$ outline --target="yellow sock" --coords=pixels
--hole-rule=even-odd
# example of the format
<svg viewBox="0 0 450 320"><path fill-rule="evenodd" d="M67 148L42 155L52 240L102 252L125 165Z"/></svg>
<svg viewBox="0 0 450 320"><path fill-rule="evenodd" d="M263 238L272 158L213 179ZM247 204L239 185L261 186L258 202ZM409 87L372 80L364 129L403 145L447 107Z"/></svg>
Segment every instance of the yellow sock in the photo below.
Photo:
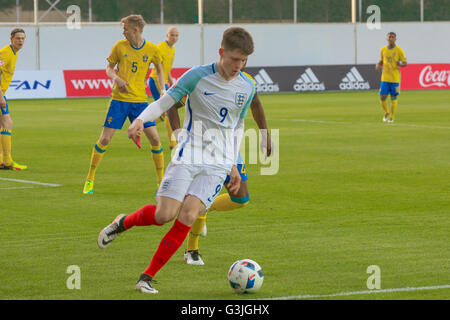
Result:
<svg viewBox="0 0 450 320"><path fill-rule="evenodd" d="M206 214L199 216L192 226L187 239L187 251L196 250L200 249L198 244L200 235L204 227L206 220Z"/></svg>
<svg viewBox="0 0 450 320"><path fill-rule="evenodd" d="M155 164L156 174L157 174L158 184L160 184L162 180L164 172L164 156L163 149L160 144L159 146L152 146L152 157Z"/></svg>
<svg viewBox="0 0 450 320"><path fill-rule="evenodd" d="M241 208L245 206L249 203L249 198L248 196L244 198L237 198L229 197L231 196L227 193L223 193L217 197L211 206L209 210L210 211L230 211L236 209Z"/></svg>
<svg viewBox="0 0 450 320"><path fill-rule="evenodd" d="M381 105L386 114L389 113L388 107L388 103L387 98L386 100L382 101L384 100L380 100Z"/></svg>
<svg viewBox="0 0 450 320"><path fill-rule="evenodd" d="M95 174L99 164L106 150L107 146L104 146L98 141L94 147L92 151L90 166L90 168L86 180L89 180L94 181L95 177Z"/></svg>
<svg viewBox="0 0 450 320"><path fill-rule="evenodd" d="M164 116L164 121L168 135L169 140L170 144L170 148L172 149L172 148L176 147L177 143L175 136L171 127L170 122L167 116L165 118Z"/></svg>
<svg viewBox="0 0 450 320"><path fill-rule="evenodd" d="M11 165L13 161L11 154L11 144L12 146L11 139L12 131L10 130L3 129L1 132L1 140L3 155L3 160L5 165Z"/></svg>
<svg viewBox="0 0 450 320"><path fill-rule="evenodd" d="M394 119L395 113L397 108L398 102L398 100L397 99L393 100L391 98L391 108L390 119Z"/></svg>

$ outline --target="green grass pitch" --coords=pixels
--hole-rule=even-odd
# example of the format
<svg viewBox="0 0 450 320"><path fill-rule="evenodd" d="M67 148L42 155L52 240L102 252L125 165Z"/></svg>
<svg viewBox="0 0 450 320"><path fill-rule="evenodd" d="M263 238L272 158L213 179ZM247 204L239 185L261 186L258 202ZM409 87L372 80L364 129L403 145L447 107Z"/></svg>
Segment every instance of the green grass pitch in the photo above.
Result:
<svg viewBox="0 0 450 320"><path fill-rule="evenodd" d="M381 123L382 111L376 92L289 94L261 95L270 129L279 129L279 172L274 175L260 175L261 164L248 164L250 204L242 209L229 212L213 212L207 217L208 236L200 239L200 247L206 266L187 266L183 260L185 243L156 277L159 295L143 295L133 289L138 277L147 266L162 237L172 224L159 227L137 227L123 234L107 249L99 250L96 243L98 232L118 214L131 212L148 203L155 203L156 179L148 142L143 140L144 150L138 150L126 136L126 129L117 132L97 171L94 195L82 195L82 188L88 169L92 148L100 134L108 99L78 99L9 101L14 126L13 135L13 157L18 162L28 165L29 170L21 172L0 170L1 221L0 226L0 299L239 299L318 295L332 295L320 299L450 299L450 289L407 291L331 296L336 293L367 291L367 266L378 265L381 272L381 289L441 286L450 284L450 222L450 91L405 91L400 95L396 121L392 124ZM227 281L227 272L232 262L242 258L251 258L261 265L265 274L265 281L260 291L252 296L234 294ZM70 275L66 269L72 265L80 266L81 289L68 290L66 283ZM57 187L24 183L4 179L19 179L61 185ZM168 146L165 127L160 125L159 130L165 152ZM249 111L245 128L256 128ZM166 166L171 155L166 151Z"/></svg>

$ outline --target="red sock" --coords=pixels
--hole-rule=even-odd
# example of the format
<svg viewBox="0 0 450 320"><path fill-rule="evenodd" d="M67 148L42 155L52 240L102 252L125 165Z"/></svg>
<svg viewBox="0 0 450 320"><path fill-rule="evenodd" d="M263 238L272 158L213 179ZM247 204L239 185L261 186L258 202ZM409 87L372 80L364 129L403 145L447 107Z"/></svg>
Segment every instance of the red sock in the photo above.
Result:
<svg viewBox="0 0 450 320"><path fill-rule="evenodd" d="M177 219L172 227L163 238L148 267L144 272L146 274L152 277L165 265L172 256L179 248L182 244L191 228L191 227L186 225L182 223Z"/></svg>
<svg viewBox="0 0 450 320"><path fill-rule="evenodd" d="M134 226L143 226L156 225L160 226L161 224L156 223L155 218L155 213L157 206L153 204L149 204L129 215L125 218L123 223L126 230Z"/></svg>

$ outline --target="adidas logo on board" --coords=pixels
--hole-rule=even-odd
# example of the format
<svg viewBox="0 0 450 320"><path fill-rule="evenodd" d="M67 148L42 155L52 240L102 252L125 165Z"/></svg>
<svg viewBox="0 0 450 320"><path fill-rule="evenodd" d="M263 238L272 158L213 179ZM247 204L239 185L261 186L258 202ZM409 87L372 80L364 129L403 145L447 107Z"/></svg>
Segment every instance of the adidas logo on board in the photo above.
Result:
<svg viewBox="0 0 450 320"><path fill-rule="evenodd" d="M297 79L295 84L293 85L293 89L296 91L324 91L325 87L324 83L319 81L319 80L313 72L311 68L307 68L301 76Z"/></svg>
<svg viewBox="0 0 450 320"><path fill-rule="evenodd" d="M357 67L352 67L350 70L342 80L340 84L339 83L339 88L342 90L365 90L370 89L370 85L368 81L365 81L359 72L356 68Z"/></svg>
<svg viewBox="0 0 450 320"><path fill-rule="evenodd" d="M279 88L278 84L275 84L268 74L264 69L260 69L259 71L254 77L256 84L256 88L258 92L279 92Z"/></svg>

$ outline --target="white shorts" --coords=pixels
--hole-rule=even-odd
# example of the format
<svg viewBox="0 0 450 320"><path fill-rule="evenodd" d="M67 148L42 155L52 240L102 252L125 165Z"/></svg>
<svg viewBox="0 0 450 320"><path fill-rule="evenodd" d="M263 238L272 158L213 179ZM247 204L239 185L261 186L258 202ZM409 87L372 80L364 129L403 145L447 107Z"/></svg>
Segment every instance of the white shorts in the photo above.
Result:
<svg viewBox="0 0 450 320"><path fill-rule="evenodd" d="M155 196L157 200L161 196L168 197L183 202L186 195L193 195L200 199L206 207L206 211L211 206L215 199L219 195L226 177L229 173L228 170L209 167L202 165L194 165L174 164L170 162L165 172L159 188Z"/></svg>

